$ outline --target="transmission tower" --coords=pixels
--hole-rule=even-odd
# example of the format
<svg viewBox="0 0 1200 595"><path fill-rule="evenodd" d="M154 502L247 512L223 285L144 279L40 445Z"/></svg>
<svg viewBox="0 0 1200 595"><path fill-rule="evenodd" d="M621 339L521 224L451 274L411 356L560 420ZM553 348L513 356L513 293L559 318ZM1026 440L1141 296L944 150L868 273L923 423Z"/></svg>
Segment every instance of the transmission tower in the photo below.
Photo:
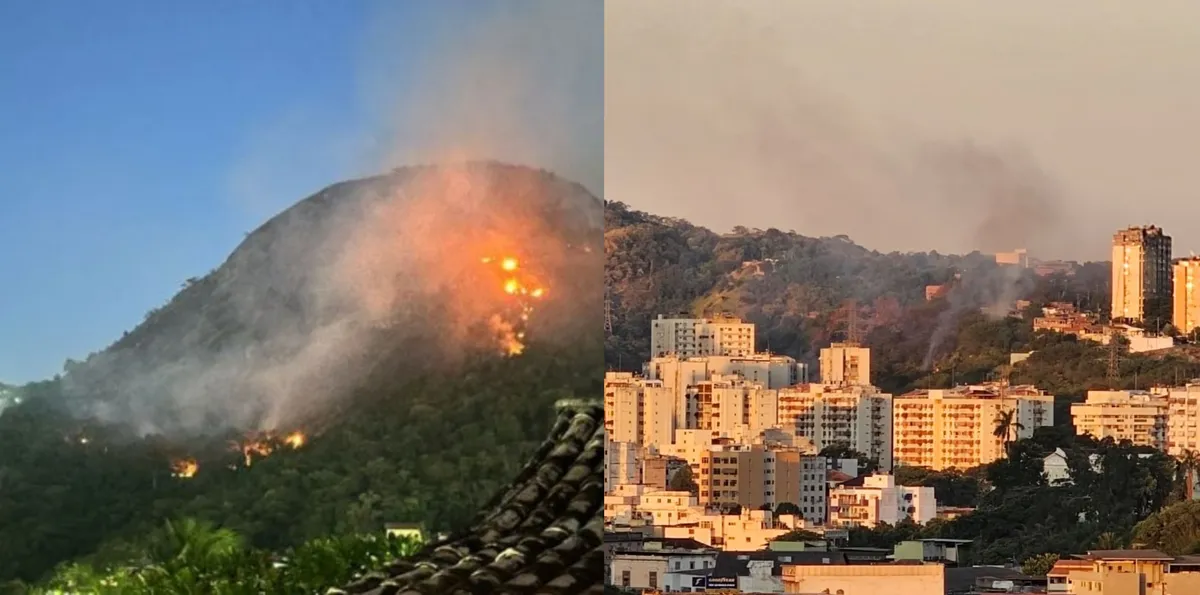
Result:
<svg viewBox="0 0 1200 595"><path fill-rule="evenodd" d="M612 314L611 299L609 290L606 286L605 290L604 305L604 329L606 336L611 336L613 333L613 325Z"/></svg>
<svg viewBox="0 0 1200 595"><path fill-rule="evenodd" d="M1107 378L1111 388L1119 388L1117 384L1119 380L1119 348L1118 333L1115 329L1110 332L1109 351Z"/></svg>
<svg viewBox="0 0 1200 595"><path fill-rule="evenodd" d="M861 339L861 334L860 322L858 316L858 302L854 299L850 299L845 302L843 306L836 315L845 325L844 329L845 343L851 346L859 346Z"/></svg>

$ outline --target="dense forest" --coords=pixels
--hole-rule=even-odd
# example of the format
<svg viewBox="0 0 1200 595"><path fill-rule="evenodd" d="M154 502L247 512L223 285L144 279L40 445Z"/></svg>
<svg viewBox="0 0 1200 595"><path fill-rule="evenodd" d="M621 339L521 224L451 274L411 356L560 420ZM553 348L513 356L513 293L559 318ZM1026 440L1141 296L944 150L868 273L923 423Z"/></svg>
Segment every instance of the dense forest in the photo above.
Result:
<svg viewBox="0 0 1200 595"><path fill-rule="evenodd" d="M431 532L452 531L470 520L489 497L511 480L554 422L553 404L561 398L599 393L602 376L600 202L578 186L541 171L484 163L458 169L404 168L388 175L335 185L303 201L258 229L216 271L186 282L182 291L107 349L67 364L59 377L15 388L0 417L0 581L12 592L69 583L137 581L143 592L300 593L343 582L354 570L382 564L404 544L381 539L385 522L415 523ZM530 277L515 277L516 257L493 270L481 264L508 254L518 254ZM217 553L201 562L178 554L199 549ZM156 582L166 575L192 583L186 589ZM549 291L535 309L520 299L540 294Z"/></svg>
<svg viewBox="0 0 1200 595"><path fill-rule="evenodd" d="M1196 470L1195 460L1175 461L1154 450L1075 436L1068 407L1096 388L1144 388L1200 378L1200 360L1190 345L1162 352L1131 354L1121 341L1113 349L1069 335L1033 332L1032 320L1048 302L1070 302L1082 310L1105 314L1109 305L1109 263L1083 263L1071 274L1036 275L1034 270L1000 266L986 254L882 253L863 248L846 237L810 238L789 231L737 229L722 235L681 220L656 217L610 201L605 208L606 294L613 328L604 345L608 368L638 370L649 354L650 320L659 314L734 314L757 324L758 349L788 355L813 365L820 347L852 336L872 349L872 382L891 393L993 380L1036 385L1056 395L1055 427L1039 429L1034 438L1009 444L1009 457L980 469L936 471L898 467L896 473L901 484L934 486L943 505L976 507L976 511L953 521L853 531L853 544L886 547L917 535L975 539L971 557L977 564L1044 563L1053 556L1106 547L1169 544L1172 552L1200 551L1200 507L1184 501L1184 478ZM1047 486L1041 472L1042 459L1058 447L1067 452L1075 482L1065 486ZM944 285L941 296L926 299L928 285ZM1017 365L1010 365L1010 353L1033 353ZM1095 470L1086 463L1091 454L1102 462ZM1117 375L1109 375L1109 361L1117 358ZM1030 302L1024 310L1016 308L1018 299Z"/></svg>

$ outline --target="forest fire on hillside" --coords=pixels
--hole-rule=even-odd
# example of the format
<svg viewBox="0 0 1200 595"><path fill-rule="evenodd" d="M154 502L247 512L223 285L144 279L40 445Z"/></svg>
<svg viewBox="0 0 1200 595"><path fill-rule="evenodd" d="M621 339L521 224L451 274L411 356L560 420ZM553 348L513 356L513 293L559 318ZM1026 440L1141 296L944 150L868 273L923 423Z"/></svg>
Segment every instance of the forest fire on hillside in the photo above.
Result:
<svg viewBox="0 0 1200 595"><path fill-rule="evenodd" d="M513 298L519 312L516 320L512 320L501 314L494 314L489 320L489 326L498 339L503 354L510 357L520 355L525 349L525 327L534 309L531 300L541 299L546 293L545 288L540 286L532 276L521 270L520 260L512 256L506 256L499 259L491 257L482 257L481 262L486 265L499 262L499 269L503 273L501 287L504 293Z"/></svg>
<svg viewBox="0 0 1200 595"><path fill-rule="evenodd" d="M188 458L176 460L172 462L172 476L177 478L188 479L192 478L200 468L196 460Z"/></svg>
<svg viewBox="0 0 1200 595"><path fill-rule="evenodd" d="M283 445L295 450L300 448L306 444L308 438L302 431L294 431L281 439L270 433L260 434L248 437L244 442L234 444L234 448L242 453L245 466L251 466L255 458L262 458L270 455Z"/></svg>

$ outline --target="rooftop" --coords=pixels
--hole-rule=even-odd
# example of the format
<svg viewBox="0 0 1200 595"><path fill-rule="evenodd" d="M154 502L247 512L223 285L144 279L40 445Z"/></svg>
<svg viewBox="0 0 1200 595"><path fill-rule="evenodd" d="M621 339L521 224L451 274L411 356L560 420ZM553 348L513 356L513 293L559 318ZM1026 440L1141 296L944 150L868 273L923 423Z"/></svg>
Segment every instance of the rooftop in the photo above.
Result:
<svg viewBox="0 0 1200 595"><path fill-rule="evenodd" d="M557 404L558 418L549 435L508 488L495 495L470 528L429 544L412 557L391 562L382 571L369 573L340 589L329 589L327 595L379 595L396 593L533 592L567 595L602 593L604 572L603 543L603 491L604 437L602 404L567 399Z"/></svg>
<svg viewBox="0 0 1200 595"><path fill-rule="evenodd" d="M1157 550L1142 549L1129 549L1127 550L1100 550L1090 551L1080 557L1086 560L1156 560L1169 561L1174 559L1174 557Z"/></svg>

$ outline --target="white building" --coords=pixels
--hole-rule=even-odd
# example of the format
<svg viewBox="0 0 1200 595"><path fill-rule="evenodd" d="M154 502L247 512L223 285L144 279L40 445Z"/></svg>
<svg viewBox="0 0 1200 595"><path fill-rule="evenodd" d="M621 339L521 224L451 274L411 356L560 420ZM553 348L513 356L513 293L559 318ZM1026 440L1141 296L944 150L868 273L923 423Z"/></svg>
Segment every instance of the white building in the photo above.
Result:
<svg viewBox="0 0 1200 595"><path fill-rule="evenodd" d="M675 429L677 405L675 396L659 382L636 377L632 373L618 372L607 372L604 380L605 424L607 437L616 442L626 442L642 446L670 443Z"/></svg>
<svg viewBox="0 0 1200 595"><path fill-rule="evenodd" d="M832 489L829 496L830 508L829 517L831 525L873 527L880 523L895 524L906 518L920 524L924 524L936 518L937 508L934 489L929 487L897 486L893 475L873 474L846 482Z"/></svg>
<svg viewBox="0 0 1200 595"><path fill-rule="evenodd" d="M1200 453L1200 381L1193 381L1181 387L1170 388L1167 392L1168 408L1167 451L1170 456L1179 457L1189 450Z"/></svg>
<svg viewBox="0 0 1200 595"><path fill-rule="evenodd" d="M651 357L658 357L676 355L683 358L705 356L726 356L739 357L755 354L755 326L736 317L722 316L707 319L685 318L668 318L660 315L652 321L651 336Z"/></svg>
<svg viewBox="0 0 1200 595"><path fill-rule="evenodd" d="M1111 438L1117 441L1128 440L1136 445L1149 446L1162 450L1166 450L1168 422L1168 399L1166 395L1140 391L1110 390L1096 390L1087 392L1086 402L1071 405L1072 420L1078 434L1088 434L1098 439Z"/></svg>
<svg viewBox="0 0 1200 595"><path fill-rule="evenodd" d="M617 553L613 555L609 564L609 584L626 589L649 589L676 592L691 588L690 574L686 572L716 567L717 552L711 549L695 550L672 549L666 548L654 550L648 542L643 550Z"/></svg>
<svg viewBox="0 0 1200 595"><path fill-rule="evenodd" d="M1049 485L1062 485L1070 483L1072 479L1066 454L1061 448L1056 448L1054 452L1046 456L1043 460L1043 472Z"/></svg>
<svg viewBox="0 0 1200 595"><path fill-rule="evenodd" d="M885 470L891 470L893 462L892 395L880 392L876 388L867 386L839 386L823 384L805 384L777 391L778 427L785 431L794 431L797 435L810 438L817 450L839 443L846 444L851 448L879 461L880 467Z"/></svg>
<svg viewBox="0 0 1200 595"><path fill-rule="evenodd" d="M657 380L677 394L682 394L687 387L711 380L718 375L726 376L737 375L749 382L762 385L768 389L784 388L807 380L807 366L790 357L763 353L736 357L731 356L681 357L673 355L653 358L643 366L643 375L650 380Z"/></svg>
<svg viewBox="0 0 1200 595"><path fill-rule="evenodd" d="M871 362L869 349L858 345L841 343L833 343L829 347L820 349L820 371L821 383L835 385L854 385L867 386L871 385Z"/></svg>

